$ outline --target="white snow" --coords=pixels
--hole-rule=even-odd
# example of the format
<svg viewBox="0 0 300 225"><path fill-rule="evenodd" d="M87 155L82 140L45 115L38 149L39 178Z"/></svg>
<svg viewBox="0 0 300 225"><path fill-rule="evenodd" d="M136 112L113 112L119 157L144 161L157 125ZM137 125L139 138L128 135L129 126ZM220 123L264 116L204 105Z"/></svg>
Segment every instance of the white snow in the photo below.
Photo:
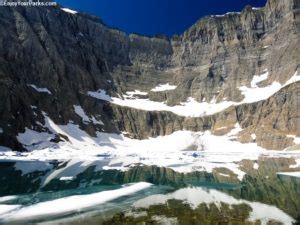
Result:
<svg viewBox="0 0 300 225"><path fill-rule="evenodd" d="M0 146L0 153L3 152L10 152L13 151L9 148L4 146Z"/></svg>
<svg viewBox="0 0 300 225"><path fill-rule="evenodd" d="M262 77L263 78L259 77L254 78L254 82L253 83L251 82L254 87L250 87L243 86L239 88L242 93L245 97L242 103L251 103L256 102L267 99L286 86L295 82L300 81L300 75L297 74L297 71L285 84L281 85L279 82L275 81L271 84L267 86L259 88L260 87L255 86L256 85L256 81L264 78L269 75L263 74Z"/></svg>
<svg viewBox="0 0 300 225"><path fill-rule="evenodd" d="M243 130L238 123L236 123L233 129L224 136L231 137L236 137L237 134Z"/></svg>
<svg viewBox="0 0 300 225"><path fill-rule="evenodd" d="M21 205L1 205L0 203L0 218L2 214L3 215L4 215L21 207Z"/></svg>
<svg viewBox="0 0 300 225"><path fill-rule="evenodd" d="M300 137L295 135L287 135L287 137L292 138L293 138L294 143L296 144L300 144Z"/></svg>
<svg viewBox="0 0 300 225"><path fill-rule="evenodd" d="M110 102L117 105L148 111L167 111L171 112L180 116L191 117L198 117L207 115L211 115L222 111L230 107L230 106L256 102L267 99L273 95L277 92L282 88L290 84L295 82L300 81L300 75L297 75L297 72L283 85L276 81L269 85L265 87L257 87L257 83L258 83L268 78L269 73L265 69L265 73L259 76L254 76L250 87L243 86L239 88L244 97L243 101L240 102L224 101L217 103L215 99L210 102L197 102L194 98L190 97L186 101L174 106L169 106L163 102L152 101L149 99L140 99L134 96L133 92L129 92L129 95L123 95L123 98L119 97L112 97L107 94L105 90L99 90L95 92L89 91L87 94L92 97L102 100Z"/></svg>
<svg viewBox="0 0 300 225"><path fill-rule="evenodd" d="M270 97L275 93L280 90L282 86L281 85L279 82L274 82L270 85L265 87L257 88L259 87L253 88L249 88L245 86L243 86L239 88L242 93L245 97L243 101L245 103L251 103L259 101L266 99Z"/></svg>
<svg viewBox="0 0 300 225"><path fill-rule="evenodd" d="M85 123L89 123L90 122L90 118L86 115L85 111L83 110L81 106L75 105L73 106L76 114L81 117L83 122Z"/></svg>
<svg viewBox="0 0 300 225"><path fill-rule="evenodd" d="M243 159L257 160L262 153L266 156L291 157L300 153L297 151L268 151L257 146L256 143L244 144L235 141L235 136L242 130L238 123L228 134L221 136L215 136L208 132L177 131L170 135L142 140L137 140L128 138L123 135L111 134L97 132L97 137L92 137L82 130L78 126L71 123L64 125L57 125L44 113L45 119L45 128L48 128L53 134L61 134L68 137L68 141L57 143L50 143L46 134L44 141L34 146L26 146L31 152L19 155L11 151L4 152L0 155L0 159L6 159L19 160L15 167L24 174L40 169L20 164L24 160L38 160L45 161L54 159L59 160L70 160L66 166L60 169L51 172L44 181L44 185L55 178L59 179L63 177L74 177L83 171L89 166L94 165L98 165L99 169L116 169L127 170L128 166L140 163L147 165L154 165L171 168L179 172L205 171L211 172L216 168L227 168L237 175L241 181L246 173L239 168L239 162ZM26 130L25 134L18 135L24 143L31 144L31 139L41 135L30 130ZM197 146L196 150L191 150L191 146ZM41 137L38 141L42 141Z"/></svg>
<svg viewBox="0 0 300 225"><path fill-rule="evenodd" d="M148 93L146 92L144 92L137 90L133 91L127 91L126 94L130 97L134 97L134 95L148 95Z"/></svg>
<svg viewBox="0 0 300 225"><path fill-rule="evenodd" d="M284 87L290 84L300 81L300 73L299 75L297 70L295 73L283 86Z"/></svg>
<svg viewBox="0 0 300 225"><path fill-rule="evenodd" d="M89 96L102 100L112 102L113 100L106 92L105 90L99 89L98 91L94 92L89 91L88 94Z"/></svg>
<svg viewBox="0 0 300 225"><path fill-rule="evenodd" d="M65 215L69 213L76 212L87 209L124 196L136 193L137 192L148 188L152 185L144 182L140 182L116 190L104 191L97 193L90 194L84 195L77 195L71 196L49 201L39 203L12 211L10 214L6 214L4 218L2 218L5 222L12 221L20 221L28 219L37 218L47 217L59 215Z"/></svg>
<svg viewBox="0 0 300 225"><path fill-rule="evenodd" d="M53 167L50 163L37 161L17 161L14 166L16 170L18 170L22 172L22 175L28 174L37 171L44 171L53 169Z"/></svg>
<svg viewBox="0 0 300 225"><path fill-rule="evenodd" d="M17 136L17 140L24 145L27 146L40 144L40 143L45 141L45 140L49 141L54 138L54 135L44 132L39 132L32 130L28 128L25 128L25 132L23 133L19 133Z"/></svg>
<svg viewBox="0 0 300 225"><path fill-rule="evenodd" d="M300 167L300 157L299 159L295 159L296 163L292 165L289 166L289 168L296 168Z"/></svg>
<svg viewBox="0 0 300 225"><path fill-rule="evenodd" d="M275 220L281 222L286 225L293 224L294 224L295 220L290 216L281 210L274 206L272 206L257 202L252 202L254 203L249 202L249 204L252 209L252 211L249 216L248 220L252 222L256 222L254 221L260 220L262 225L267 225L269 221L273 221ZM245 203L249 201L244 201Z"/></svg>
<svg viewBox="0 0 300 225"><path fill-rule="evenodd" d="M169 217L158 215L160 216L156 215L154 216L152 216L151 219L152 220L156 221L157 224L166 225L175 225L179 224L177 218L175 217L170 217L169 219Z"/></svg>
<svg viewBox="0 0 300 225"><path fill-rule="evenodd" d="M231 176L227 174L219 173L219 175L226 177L230 177Z"/></svg>
<svg viewBox="0 0 300 225"><path fill-rule="evenodd" d="M94 124L103 125L105 124L101 121L103 120L97 119L93 116L91 116L91 122Z"/></svg>
<svg viewBox="0 0 300 225"><path fill-rule="evenodd" d="M96 92L88 92L89 96L113 103L117 105L124 106L147 111L169 111L181 116L192 117L197 117L206 115L210 115L223 110L227 108L233 104L233 102L226 102L226 101L219 103L211 103L203 102L199 103L192 98L189 98L187 101L175 106L169 106L162 102L158 102L152 101L148 99L139 99L137 98L122 96L126 98L124 99L113 97L109 97L104 90L99 90Z"/></svg>
<svg viewBox="0 0 300 225"><path fill-rule="evenodd" d="M68 8L62 8L60 9L68 13L73 14L77 14L78 12L74 10L72 10Z"/></svg>
<svg viewBox="0 0 300 225"><path fill-rule="evenodd" d="M259 166L259 164L258 163L254 163L253 165L253 169L258 170Z"/></svg>
<svg viewBox="0 0 300 225"><path fill-rule="evenodd" d="M153 92L162 92L171 90L175 90L177 87L176 85L171 85L168 83L166 84L160 84L154 88L150 90Z"/></svg>
<svg viewBox="0 0 300 225"><path fill-rule="evenodd" d="M210 17L223 17L227 15L238 15L242 13L238 12L227 12L226 14L220 15L213 15Z"/></svg>
<svg viewBox="0 0 300 225"><path fill-rule="evenodd" d="M260 75L255 75L252 80L251 83L251 87L253 88L257 88L257 84L263 81L268 79L269 73L266 69L265 73L264 73Z"/></svg>
<svg viewBox="0 0 300 225"><path fill-rule="evenodd" d="M28 84L28 86L32 87L34 89L38 92L45 93L47 93L51 95L53 94L46 88L40 88L33 84Z"/></svg>
<svg viewBox="0 0 300 225"><path fill-rule="evenodd" d="M153 195L137 201L133 206L137 208L148 208L152 205L157 205L166 204L168 200L172 199L181 200L190 205L195 210L199 205L204 203L208 206L213 203L220 209L222 205L220 204L223 203L233 205L245 204L249 205L252 209L248 219L249 221L254 222L259 219L263 224L267 224L268 221L275 220L281 222L285 224L292 224L295 220L279 209L277 207L256 202L252 202L244 200L236 199L229 195L219 191L215 190L207 190L203 188L198 187L196 188L187 188L181 189L169 194L165 195L160 194L158 195Z"/></svg>
<svg viewBox="0 0 300 225"><path fill-rule="evenodd" d="M18 198L18 196L2 196L4 197L0 197L0 203L3 203L14 200Z"/></svg>
<svg viewBox="0 0 300 225"><path fill-rule="evenodd" d="M256 140L257 137L256 134L251 134L251 138L254 140Z"/></svg>
<svg viewBox="0 0 300 225"><path fill-rule="evenodd" d="M93 161L76 159L72 159L68 161L67 165L64 166L59 169L51 171L51 173L46 177L42 183L42 186L44 186L54 179L64 180L68 180L72 179L73 180L77 175L81 173L89 167L92 166L96 166L96 170L101 170L103 165L107 165L100 161L95 160Z"/></svg>
<svg viewBox="0 0 300 225"><path fill-rule="evenodd" d="M71 181L75 178L71 176L69 177L62 177L58 180L63 181Z"/></svg>
<svg viewBox="0 0 300 225"><path fill-rule="evenodd" d="M102 121L100 120L98 120L93 116L90 117L88 116L87 115L81 106L75 105L73 106L76 114L82 118L82 121L86 124L87 124L91 122L94 124L104 125Z"/></svg>
<svg viewBox="0 0 300 225"><path fill-rule="evenodd" d="M47 141L34 146L28 146L27 148L30 152L20 155L11 151L4 152L0 155L0 159L8 160L7 159L20 161L29 160L37 160L41 161L56 160L69 161L66 167L54 171L48 175L43 184L45 184L55 178L68 177L73 177L85 170L88 166L97 165L99 170L104 169L109 169L128 170L129 166L135 164L154 165L171 168L176 171L186 173L194 171L204 171L211 172L216 168L226 168L232 171L236 175L238 179L242 180L245 172L240 169L239 162L244 159L257 160L261 155L273 157L291 157L299 155L299 151L274 151L266 150L260 147L255 143L242 144L235 140L237 135L242 129L238 124L227 134L223 136L216 136L208 132L177 131L169 135L141 140L131 139L123 135L103 133L97 132L97 137L91 137L77 125L70 123L66 125L56 125L44 112L45 120L45 128L48 128L53 134L61 134L68 137L68 141L57 143L51 143ZM21 170L25 173L24 168L23 170L21 165Z"/></svg>
<svg viewBox="0 0 300 225"><path fill-rule="evenodd" d="M296 171L298 172L279 172L276 174L283 175L296 177L299 177L300 179L300 171Z"/></svg>

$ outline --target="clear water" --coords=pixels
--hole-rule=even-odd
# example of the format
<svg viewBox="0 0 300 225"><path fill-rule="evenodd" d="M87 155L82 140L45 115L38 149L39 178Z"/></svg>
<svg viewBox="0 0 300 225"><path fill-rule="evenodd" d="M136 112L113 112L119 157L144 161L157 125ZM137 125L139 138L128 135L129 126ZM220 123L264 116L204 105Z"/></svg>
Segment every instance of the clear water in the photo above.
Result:
<svg viewBox="0 0 300 225"><path fill-rule="evenodd" d="M296 224L300 217L300 181L298 177L282 176L276 174L286 162L273 159L265 163L267 167L258 171L250 171L241 182L234 178L229 177L223 180L216 175L202 172L186 175L179 174L165 168L149 167L140 167L132 168L126 172L97 170L95 166L78 169L72 168L72 172L76 171L71 178L61 179L65 174L68 163L56 162L39 162L15 166L15 162L0 162L0 208L13 205L20 205L17 209L0 214L0 224L144 224L217 224L221 223L228 224L251 224L256 218L262 224L266 224L271 221L271 224ZM123 189L141 182L153 183L152 186L126 194L105 202L81 208L79 203L78 208L64 213L47 213L47 209L36 207L38 203L47 202L72 196L84 196L95 193L100 193L107 191ZM22 209L27 209L33 206L38 210L46 211L37 217L29 215L20 219L14 219ZM267 218L261 218L259 214L260 209L266 210ZM10 200L2 200L8 196L15 196ZM57 206L51 205L50 211ZM82 204L86 203L83 197ZM67 175L71 175L69 170Z"/></svg>

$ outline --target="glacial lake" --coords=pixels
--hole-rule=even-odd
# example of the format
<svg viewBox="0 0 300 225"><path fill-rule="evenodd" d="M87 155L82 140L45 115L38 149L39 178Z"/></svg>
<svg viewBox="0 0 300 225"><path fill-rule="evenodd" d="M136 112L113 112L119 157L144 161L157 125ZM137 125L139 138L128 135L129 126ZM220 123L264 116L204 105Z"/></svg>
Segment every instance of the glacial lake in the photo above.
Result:
<svg viewBox="0 0 300 225"><path fill-rule="evenodd" d="M219 168L212 173L202 172L196 172L184 174L176 172L170 169L153 166L138 165L129 168L125 171L99 169L99 164L104 163L100 161L92 164L76 163L53 161L44 162L36 161L14 161L4 160L0 162L0 224L115 224L271 224L299 224L300 218L300 177L292 176L280 172L292 167L294 162L289 159L281 158L268 158L255 162L246 160L243 164L246 174L241 181L226 168ZM258 163L257 167L253 169L253 163Z"/></svg>

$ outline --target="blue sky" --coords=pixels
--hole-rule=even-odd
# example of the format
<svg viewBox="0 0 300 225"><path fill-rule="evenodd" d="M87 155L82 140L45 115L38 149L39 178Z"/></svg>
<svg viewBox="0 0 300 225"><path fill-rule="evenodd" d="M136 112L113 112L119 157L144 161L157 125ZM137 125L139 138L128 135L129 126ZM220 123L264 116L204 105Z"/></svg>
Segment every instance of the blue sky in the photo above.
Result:
<svg viewBox="0 0 300 225"><path fill-rule="evenodd" d="M171 37L174 34L180 34L196 22L200 18L206 15L223 14L232 11L240 11L247 5L251 5L255 7L265 6L266 0L57 0L58 3L64 6L99 16L107 25L120 29L128 33L137 33L145 35L151 35L163 34Z"/></svg>

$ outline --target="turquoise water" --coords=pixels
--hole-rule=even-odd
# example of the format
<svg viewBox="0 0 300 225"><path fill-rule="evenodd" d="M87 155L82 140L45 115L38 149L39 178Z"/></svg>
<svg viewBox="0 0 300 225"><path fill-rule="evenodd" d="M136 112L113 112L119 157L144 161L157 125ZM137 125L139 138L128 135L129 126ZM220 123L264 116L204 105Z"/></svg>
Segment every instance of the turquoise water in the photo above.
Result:
<svg viewBox="0 0 300 225"><path fill-rule="evenodd" d="M0 224L141 224L145 223L160 224L189 224L201 221L205 224L217 224L224 221L228 224L246 224L250 217L261 219L255 209L261 207L265 210L269 210L270 218L264 218L268 221L274 220L281 224L296 224L300 216L300 182L299 178L277 175L273 167L268 170L260 171L255 175L246 175L242 182L228 178L226 182L222 181L215 175L203 172L183 175L164 168L152 167L135 167L125 172L114 170L96 170L95 165L84 168L73 167L71 171L67 171L67 163L57 162L34 162L19 164L7 162L0 162L0 220ZM5 213L1 213L1 207L17 206L17 208ZM73 201L69 196L74 196L80 200ZM70 172L74 172L72 177L66 177ZM194 221L190 220L188 215L193 215ZM113 196L109 199L105 200L107 196ZM72 210L65 210L70 206ZM7 196L13 196L6 200Z"/></svg>

